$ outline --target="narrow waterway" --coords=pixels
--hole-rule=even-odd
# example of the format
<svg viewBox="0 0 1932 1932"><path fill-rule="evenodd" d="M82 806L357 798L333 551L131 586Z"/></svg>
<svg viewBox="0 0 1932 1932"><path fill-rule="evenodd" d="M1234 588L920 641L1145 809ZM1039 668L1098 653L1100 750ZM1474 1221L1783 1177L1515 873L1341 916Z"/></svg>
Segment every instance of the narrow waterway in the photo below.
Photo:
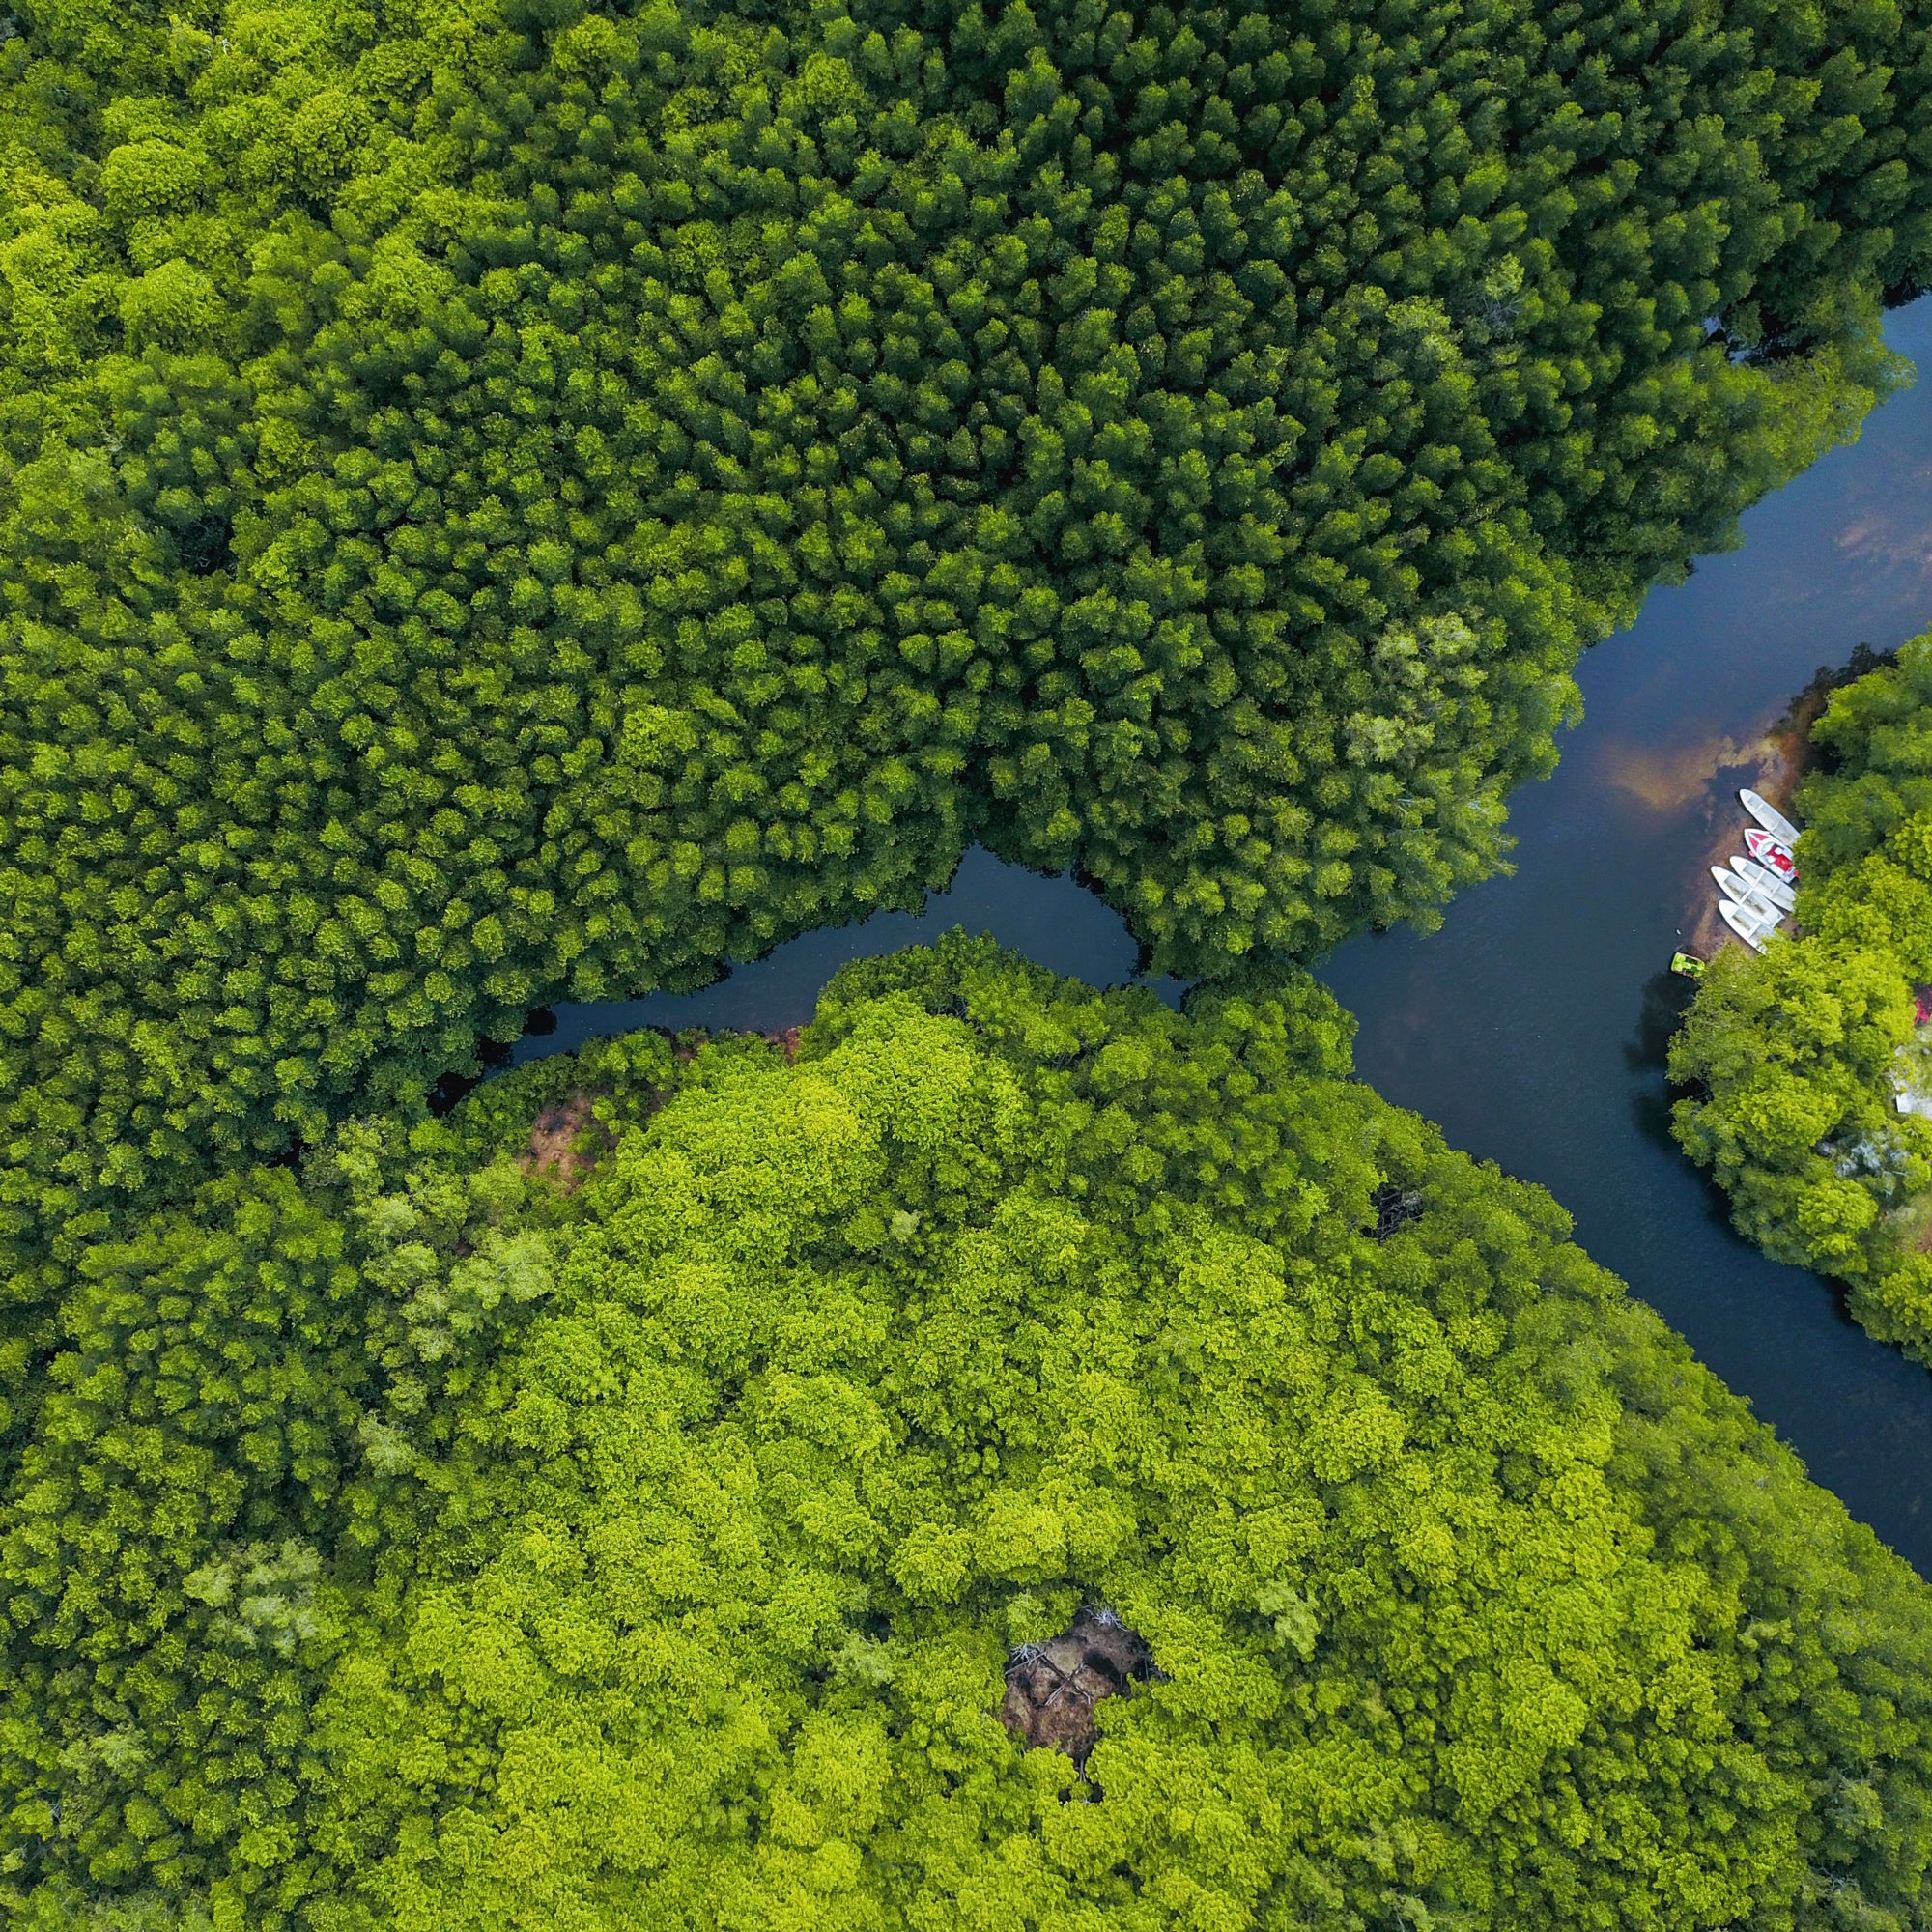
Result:
<svg viewBox="0 0 1932 1932"><path fill-rule="evenodd" d="M1138 948L1121 916L1068 876L1046 876L1005 864L982 848L974 848L962 861L948 891L931 895L921 914L881 913L854 925L813 931L778 947L758 961L737 967L726 978L690 995L659 993L626 1001L564 1004L536 1015L536 1025L509 1049L509 1065L575 1049L592 1038L649 1026L674 1031L692 1028L776 1032L811 1020L821 987L847 962L933 942L954 927L986 934L1050 970L1106 987L1131 982L1147 984L1170 1004L1178 1006L1185 981L1137 980Z"/></svg>
<svg viewBox="0 0 1932 1932"><path fill-rule="evenodd" d="M1884 650L1932 624L1932 379L1883 406L1855 446L1835 452L1746 519L1744 549L1701 563L1686 585L1654 592L1637 625L1588 653L1579 674L1587 709L1554 778L1512 800L1518 871L1462 895L1438 934L1365 937L1338 951L1321 974L1360 1021L1357 1067L1385 1095L1440 1122L1452 1143L1550 1189L1576 1216L1577 1238L1662 1313L1854 1511L1924 1573L1932 1576L1932 1376L1863 1336L1817 1276L1771 1264L1728 1230L1721 1203L1669 1141L1662 1056L1684 991L1663 968L1702 917L1711 890L1703 865L1739 816L1734 792L1761 770L1765 735L1819 667L1841 664L1861 640ZM516 1064L639 1025L778 1030L810 1019L820 985L847 959L893 951L959 925L991 934L1044 965L1105 986L1132 977L1136 949L1118 917L1069 880L1040 878L974 852L923 915L884 914L854 927L807 935L699 993L562 1008L511 1049ZM1932 297L1889 318L1891 346L1932 367Z"/></svg>
<svg viewBox="0 0 1932 1932"><path fill-rule="evenodd" d="M1337 951L1321 975L1360 1021L1356 1066L1385 1096L1439 1122L1451 1143L1548 1187L1575 1216L1578 1241L1660 1312L1802 1454L1812 1473L1923 1573L1932 1576L1932 1375L1865 1337L1816 1275L1772 1264L1729 1230L1722 1203L1669 1141L1662 1057L1684 996L1666 962L1712 896L1704 865L1726 829L1744 825L1734 794L1757 767L1764 735L1820 666L1842 664L1861 641L1886 650L1932 625L1932 298L1891 315L1887 339L1927 371L1926 380L1876 411L1858 444L1834 452L1746 518L1743 549L1702 561L1685 585L1654 591L1637 625L1588 652L1578 674L1587 708L1553 778L1512 798L1518 871L1461 895L1437 934L1368 936Z"/></svg>

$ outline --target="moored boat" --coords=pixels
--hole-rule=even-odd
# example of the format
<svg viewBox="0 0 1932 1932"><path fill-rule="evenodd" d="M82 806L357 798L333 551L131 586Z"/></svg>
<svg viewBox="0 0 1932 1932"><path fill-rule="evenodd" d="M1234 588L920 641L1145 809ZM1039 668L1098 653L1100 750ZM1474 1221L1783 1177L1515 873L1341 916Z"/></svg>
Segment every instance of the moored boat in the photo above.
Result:
<svg viewBox="0 0 1932 1932"><path fill-rule="evenodd" d="M1762 828L1789 847L1795 847L1800 829L1754 790L1747 788L1740 791L1739 798L1747 812Z"/></svg>
<svg viewBox="0 0 1932 1932"><path fill-rule="evenodd" d="M1795 895L1790 887L1766 867L1744 856L1734 855L1729 863L1731 870L1760 893L1763 897L1785 912L1795 911Z"/></svg>
<svg viewBox="0 0 1932 1932"><path fill-rule="evenodd" d="M1710 869L1720 895L1725 901L1739 904L1755 919L1772 925L1776 924L1782 915L1778 907L1749 881L1721 867L1713 866Z"/></svg>
<svg viewBox="0 0 1932 1932"><path fill-rule="evenodd" d="M1753 827L1746 833L1746 844L1751 856L1788 884L1796 884L1798 870L1793 850L1767 831Z"/></svg>
<svg viewBox="0 0 1932 1932"><path fill-rule="evenodd" d="M1759 922L1752 917L1748 910L1736 901L1727 898L1720 901L1720 913L1735 934L1748 946L1761 954L1766 951Z"/></svg>

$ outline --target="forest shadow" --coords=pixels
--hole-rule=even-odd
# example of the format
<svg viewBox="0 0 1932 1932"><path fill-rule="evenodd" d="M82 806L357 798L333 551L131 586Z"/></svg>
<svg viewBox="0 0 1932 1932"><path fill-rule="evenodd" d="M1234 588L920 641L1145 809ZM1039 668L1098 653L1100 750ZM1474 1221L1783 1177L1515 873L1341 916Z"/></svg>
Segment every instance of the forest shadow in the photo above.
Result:
<svg viewBox="0 0 1932 1932"><path fill-rule="evenodd" d="M1636 1026L1621 1048L1626 1066L1633 1075L1656 1074L1661 1081L1665 1069L1669 1045L1695 994L1695 982L1666 969L1657 972L1643 982Z"/></svg>
<svg viewBox="0 0 1932 1932"><path fill-rule="evenodd" d="M1666 1073L1669 1045L1695 994L1694 982L1665 969L1644 980L1636 1025L1621 1048L1624 1063L1634 1083L1629 1097L1631 1119L1640 1138L1697 1179L1703 1217L1730 1239L1748 1247L1731 1225L1729 1200L1707 1174L1693 1166L1676 1143L1671 1124L1673 1104L1691 1090L1672 1087Z"/></svg>

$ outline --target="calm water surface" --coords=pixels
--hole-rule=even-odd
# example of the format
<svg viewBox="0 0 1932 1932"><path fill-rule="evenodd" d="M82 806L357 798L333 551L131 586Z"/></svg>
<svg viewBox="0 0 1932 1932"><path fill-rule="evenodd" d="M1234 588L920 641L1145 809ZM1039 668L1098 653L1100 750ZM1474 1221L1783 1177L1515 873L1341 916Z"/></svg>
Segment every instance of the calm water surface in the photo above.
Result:
<svg viewBox="0 0 1932 1932"><path fill-rule="evenodd" d="M673 1031L696 1027L774 1032L811 1020L822 985L846 962L933 942L954 926L990 935L1046 968L1104 987L1127 983L1147 984L1170 1004L1178 1006L1185 981L1136 978L1138 948L1121 916L1067 876L1049 877L1004 864L980 847L965 856L948 892L930 895L922 914L881 913L854 925L807 933L698 992L677 995L659 993L631 1000L559 1005L554 1009L554 1029L528 1033L511 1047L509 1065L575 1049L591 1038L652 1025Z"/></svg>
<svg viewBox="0 0 1932 1932"><path fill-rule="evenodd" d="M1662 970L1711 896L1703 867L1725 829L1742 823L1733 795L1756 771L1764 735L1819 666L1841 663L1861 640L1886 649L1932 624L1932 380L1881 408L1857 445L1835 452L1746 519L1743 550L1702 562L1686 585L1654 592L1637 625L1588 653L1580 672L1587 718L1566 742L1558 775L1513 799L1518 872L1461 895L1438 934L1365 937L1333 954L1321 975L1360 1021L1357 1067L1386 1096L1440 1122L1452 1143L1550 1189L1576 1216L1577 1239L1662 1313L1854 1511L1932 1576L1932 1376L1862 1335L1818 1277L1773 1264L1728 1231L1721 1202L1670 1145L1661 1061L1683 989ZM1070 881L1039 878L975 852L923 915L884 914L857 926L805 936L699 993L556 1009L554 1031L517 1042L515 1063L639 1025L779 1029L810 1019L819 987L844 960L894 951L961 924L1101 986L1132 978L1137 951L1119 918ZM1889 318L1891 346L1932 364L1932 298Z"/></svg>

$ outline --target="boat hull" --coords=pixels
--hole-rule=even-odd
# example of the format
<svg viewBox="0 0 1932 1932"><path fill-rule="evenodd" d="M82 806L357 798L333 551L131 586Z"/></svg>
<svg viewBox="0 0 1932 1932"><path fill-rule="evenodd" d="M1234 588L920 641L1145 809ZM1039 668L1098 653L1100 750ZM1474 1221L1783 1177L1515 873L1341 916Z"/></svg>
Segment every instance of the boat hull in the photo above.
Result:
<svg viewBox="0 0 1932 1932"><path fill-rule="evenodd" d="M1748 881L1721 867L1714 866L1710 869L1723 902L1738 904L1746 913L1765 926L1776 926L1782 916L1781 911L1771 898Z"/></svg>
<svg viewBox="0 0 1932 1932"><path fill-rule="evenodd" d="M1719 911L1732 931L1747 945L1759 953L1765 952L1766 949L1763 939L1760 935L1758 923L1744 907L1734 900L1726 899L1720 902Z"/></svg>
<svg viewBox="0 0 1932 1932"><path fill-rule="evenodd" d="M1730 862L1731 870L1774 905L1788 913L1795 910L1795 893L1774 873L1751 859L1734 855Z"/></svg>
<svg viewBox="0 0 1932 1932"><path fill-rule="evenodd" d="M1747 788L1739 792L1740 801L1750 817L1762 828L1786 845L1795 848L1800 829L1754 790Z"/></svg>

